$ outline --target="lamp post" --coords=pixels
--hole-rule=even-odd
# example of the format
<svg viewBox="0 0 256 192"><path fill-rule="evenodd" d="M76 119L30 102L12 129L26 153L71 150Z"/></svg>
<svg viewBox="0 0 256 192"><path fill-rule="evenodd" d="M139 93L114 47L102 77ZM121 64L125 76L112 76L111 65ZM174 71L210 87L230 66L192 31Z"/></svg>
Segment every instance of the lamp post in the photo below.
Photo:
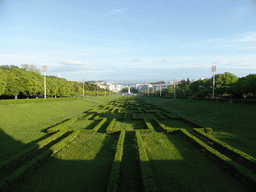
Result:
<svg viewBox="0 0 256 192"><path fill-rule="evenodd" d="M43 66L44 78L44 99L46 99L46 75L47 69L47 65L45 65Z"/></svg>
<svg viewBox="0 0 256 192"><path fill-rule="evenodd" d="M213 78L213 99L214 97L214 90L215 80L215 76L214 72L216 72L216 66L212 66Z"/></svg>
<svg viewBox="0 0 256 192"><path fill-rule="evenodd" d="M84 79L82 80L83 84L83 98L84 96L84 84L85 80Z"/></svg>

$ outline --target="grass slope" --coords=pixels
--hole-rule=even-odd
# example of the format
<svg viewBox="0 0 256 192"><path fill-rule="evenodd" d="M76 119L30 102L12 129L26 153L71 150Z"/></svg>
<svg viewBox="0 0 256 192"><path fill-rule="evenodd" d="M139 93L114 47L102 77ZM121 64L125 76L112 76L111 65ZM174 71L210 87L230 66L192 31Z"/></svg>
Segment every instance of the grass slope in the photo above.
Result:
<svg viewBox="0 0 256 192"><path fill-rule="evenodd" d="M232 177L208 157L199 150L195 148L179 134L173 134L165 135L160 133L156 133L153 135L142 136L147 153L151 164L152 170L154 173L154 180L159 190L163 192L172 191L245 191L247 190L238 180Z"/></svg>
<svg viewBox="0 0 256 192"><path fill-rule="evenodd" d="M147 102L152 103L169 111L175 114L183 116L187 116L203 125L203 126L212 128L214 130L212 134L219 139L240 150L252 156L256 157L256 139L255 141L256 134L256 130L255 126L256 122L256 105L247 105L235 103L220 103L216 102L204 101L189 99L175 99L159 98L143 97Z"/></svg>

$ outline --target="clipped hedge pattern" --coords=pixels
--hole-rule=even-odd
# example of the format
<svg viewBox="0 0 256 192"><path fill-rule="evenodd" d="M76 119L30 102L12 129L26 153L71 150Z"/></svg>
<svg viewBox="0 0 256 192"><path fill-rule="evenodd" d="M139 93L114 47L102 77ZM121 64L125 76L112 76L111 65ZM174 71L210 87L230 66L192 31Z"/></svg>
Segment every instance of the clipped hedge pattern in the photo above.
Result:
<svg viewBox="0 0 256 192"><path fill-rule="evenodd" d="M96 133L107 120L107 118L103 118L99 123L100 124L98 124L94 127L92 131L93 131L94 135Z"/></svg>
<svg viewBox="0 0 256 192"><path fill-rule="evenodd" d="M206 144L202 141L196 137L192 135L187 131L184 129L180 129L181 132L190 139L201 148L203 148L205 151L207 153L214 157L214 159L222 164L224 168L232 174L242 179L243 182L250 187L256 187L256 175L251 171L245 168L236 162L224 155L219 152Z"/></svg>
<svg viewBox="0 0 256 192"><path fill-rule="evenodd" d="M65 130L60 130L60 131L53 135L43 140L38 142L30 147L18 153L11 157L7 160L4 161L0 163L0 168L1 172L6 170L12 166L15 166L16 163L23 160L28 156L34 153L38 150L42 148L53 141L54 140L60 137L68 131Z"/></svg>
<svg viewBox="0 0 256 192"><path fill-rule="evenodd" d="M154 185L153 176L153 172L151 171L150 162L147 155L146 150L144 146L143 141L140 134L140 131L136 130L135 130L137 141L139 153L140 162L141 172L142 180L145 192L156 192L157 190L157 188L155 184Z"/></svg>
<svg viewBox="0 0 256 192"><path fill-rule="evenodd" d="M62 129L69 124L77 120L79 117L72 117L74 118L70 118L70 119L66 121L51 128L47 130L48 135L49 134L54 133Z"/></svg>
<svg viewBox="0 0 256 192"><path fill-rule="evenodd" d="M150 131L150 132L154 132L154 128L153 127L147 118L144 117L143 120L145 123L147 127Z"/></svg>
<svg viewBox="0 0 256 192"><path fill-rule="evenodd" d="M226 143L225 143L210 135L205 133L204 131L200 129L194 128L195 131L201 136L202 136L208 140L211 140L209 141L213 142L213 147L216 147L217 149L218 150L223 151L226 155L242 164L244 166L250 169L255 173L256 173L256 159L253 157L231 146Z"/></svg>
<svg viewBox="0 0 256 192"><path fill-rule="evenodd" d="M109 180L107 190L109 192L116 192L117 190L120 177L121 164L123 153L123 146L125 135L125 130L122 130L117 144L117 148L111 171Z"/></svg>
<svg viewBox="0 0 256 192"><path fill-rule="evenodd" d="M49 159L49 157L56 153L60 150L68 143L74 139L80 132L80 130L77 130L56 144L54 145L48 150L37 156L28 162L23 166L13 173L11 175L1 182L0 187L0 189L8 190L9 186L12 184L14 184L21 181L22 180L32 172L35 168L39 166L44 162Z"/></svg>
<svg viewBox="0 0 256 192"><path fill-rule="evenodd" d="M108 126L106 130L106 133L109 134L115 132L117 132L112 130L112 129L114 126L116 122L116 118L113 118L111 122Z"/></svg>

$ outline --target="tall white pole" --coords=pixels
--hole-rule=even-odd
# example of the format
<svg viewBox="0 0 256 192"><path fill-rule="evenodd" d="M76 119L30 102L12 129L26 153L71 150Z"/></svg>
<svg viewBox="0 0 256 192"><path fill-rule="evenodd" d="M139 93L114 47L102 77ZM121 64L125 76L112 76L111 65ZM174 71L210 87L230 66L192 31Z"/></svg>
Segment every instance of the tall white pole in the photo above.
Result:
<svg viewBox="0 0 256 192"><path fill-rule="evenodd" d="M215 75L213 71L213 99L214 97L214 91L215 79Z"/></svg>

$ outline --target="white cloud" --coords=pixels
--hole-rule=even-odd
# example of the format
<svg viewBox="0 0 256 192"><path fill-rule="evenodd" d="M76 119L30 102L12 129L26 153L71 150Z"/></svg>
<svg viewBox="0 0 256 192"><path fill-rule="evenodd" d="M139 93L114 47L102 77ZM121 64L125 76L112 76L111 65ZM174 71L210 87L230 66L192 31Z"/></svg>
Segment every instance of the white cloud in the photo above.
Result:
<svg viewBox="0 0 256 192"><path fill-rule="evenodd" d="M234 39L229 42L242 42L240 43L245 42L255 42L256 40L256 33L254 32L250 32L242 35L244 37Z"/></svg>
<svg viewBox="0 0 256 192"><path fill-rule="evenodd" d="M109 13L113 15L122 15L128 10L124 8L120 8L122 9L114 9L110 10L110 12Z"/></svg>

